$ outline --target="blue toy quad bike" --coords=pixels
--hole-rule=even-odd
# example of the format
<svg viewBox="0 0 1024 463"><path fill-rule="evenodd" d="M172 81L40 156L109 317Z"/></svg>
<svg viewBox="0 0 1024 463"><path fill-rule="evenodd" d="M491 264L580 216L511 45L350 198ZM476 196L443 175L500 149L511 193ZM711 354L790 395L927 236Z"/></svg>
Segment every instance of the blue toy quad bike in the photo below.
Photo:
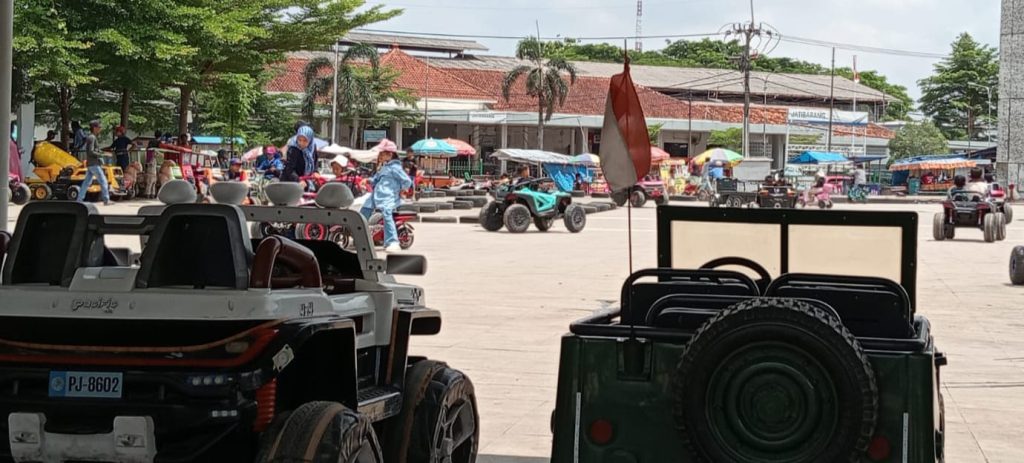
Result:
<svg viewBox="0 0 1024 463"><path fill-rule="evenodd" d="M548 188L553 182L549 177L533 180L513 186L503 186L494 191L495 200L488 203L480 211L479 224L488 231L497 231L504 227L511 233L524 233L532 221L538 230L547 231L552 227L555 220L562 218L567 229L574 234L583 230L586 224L586 213L580 205L572 203L572 199L569 194Z"/></svg>

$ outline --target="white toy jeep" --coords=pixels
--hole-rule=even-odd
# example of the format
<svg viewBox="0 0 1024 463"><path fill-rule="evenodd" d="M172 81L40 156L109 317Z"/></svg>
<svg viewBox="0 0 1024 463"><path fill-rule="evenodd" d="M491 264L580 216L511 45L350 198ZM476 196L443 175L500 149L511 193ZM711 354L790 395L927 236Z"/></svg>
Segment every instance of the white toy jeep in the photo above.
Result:
<svg viewBox="0 0 1024 463"><path fill-rule="evenodd" d="M340 207L245 207L228 204L174 204L146 207L134 216L103 215L81 202L32 202L21 211L13 236L0 232L0 406L7 443L0 445L0 461L231 462L473 462L476 458L479 434L474 388L468 377L442 363L409 355L410 336L438 334L442 324L439 312L425 308L421 288L396 283L393 274L423 274L426 264L422 256L392 255L376 259L361 215ZM352 253L329 241L298 241L276 236L250 241L248 223L270 221L348 226L356 242ZM141 239L141 255L106 247L105 242L114 235L135 235ZM351 198L350 192L328 188L334 197Z"/></svg>

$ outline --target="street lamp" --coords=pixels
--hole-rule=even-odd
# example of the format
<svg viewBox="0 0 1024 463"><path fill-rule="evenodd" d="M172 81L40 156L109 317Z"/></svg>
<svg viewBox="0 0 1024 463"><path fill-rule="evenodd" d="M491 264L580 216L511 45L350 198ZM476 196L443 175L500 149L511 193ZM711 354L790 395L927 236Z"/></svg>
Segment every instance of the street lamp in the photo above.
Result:
<svg viewBox="0 0 1024 463"><path fill-rule="evenodd" d="M992 87L968 81L966 85L985 89L987 94L988 108L988 115L987 113L988 121L986 133L986 140L991 142L991 129L992 117L991 113L992 109ZM972 134L968 133L968 141L970 142L971 135Z"/></svg>

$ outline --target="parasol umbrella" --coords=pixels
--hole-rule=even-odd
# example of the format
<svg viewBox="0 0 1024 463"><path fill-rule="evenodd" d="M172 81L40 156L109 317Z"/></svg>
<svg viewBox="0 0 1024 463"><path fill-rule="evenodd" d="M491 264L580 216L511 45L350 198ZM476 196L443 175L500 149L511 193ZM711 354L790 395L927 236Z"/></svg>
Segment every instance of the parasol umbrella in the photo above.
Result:
<svg viewBox="0 0 1024 463"><path fill-rule="evenodd" d="M428 156L453 157L457 155L458 151L455 147L443 140L428 138L427 139L421 140L412 145L411 151L417 155Z"/></svg>
<svg viewBox="0 0 1024 463"><path fill-rule="evenodd" d="M660 148L652 146L651 151L651 163L657 164L670 159L671 155L667 152Z"/></svg>
<svg viewBox="0 0 1024 463"><path fill-rule="evenodd" d="M477 153L476 148L464 141L458 139L450 138L445 138L443 141L455 148L458 156L472 156Z"/></svg>
<svg viewBox="0 0 1024 463"><path fill-rule="evenodd" d="M726 167L732 167L742 162L743 158L741 154L722 148L715 148L706 151L693 159L694 163L699 166L711 161L721 161Z"/></svg>
<svg viewBox="0 0 1024 463"><path fill-rule="evenodd" d="M343 147L337 144L333 143L325 147L318 149L318 152L324 154L334 156L347 154L348 152L353 151L349 148Z"/></svg>
<svg viewBox="0 0 1024 463"><path fill-rule="evenodd" d="M240 157L243 162L252 162L263 153L263 146L258 146L247 151Z"/></svg>
<svg viewBox="0 0 1024 463"><path fill-rule="evenodd" d="M589 166L598 166L600 163L600 158L598 155L590 153L584 153L573 157L574 162L582 165Z"/></svg>

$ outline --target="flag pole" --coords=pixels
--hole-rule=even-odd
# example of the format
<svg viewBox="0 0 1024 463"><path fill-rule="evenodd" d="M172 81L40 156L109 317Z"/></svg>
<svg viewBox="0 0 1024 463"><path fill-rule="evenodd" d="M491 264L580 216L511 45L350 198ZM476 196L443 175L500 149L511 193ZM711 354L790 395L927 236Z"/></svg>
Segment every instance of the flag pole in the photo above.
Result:
<svg viewBox="0 0 1024 463"><path fill-rule="evenodd" d="M632 191L632 186L626 190L627 218L628 252L629 275L632 275L634 271L633 258L633 246L632 223L632 203L631 199ZM628 44L625 39L623 48L624 58L624 66L628 71L630 60L628 53Z"/></svg>

